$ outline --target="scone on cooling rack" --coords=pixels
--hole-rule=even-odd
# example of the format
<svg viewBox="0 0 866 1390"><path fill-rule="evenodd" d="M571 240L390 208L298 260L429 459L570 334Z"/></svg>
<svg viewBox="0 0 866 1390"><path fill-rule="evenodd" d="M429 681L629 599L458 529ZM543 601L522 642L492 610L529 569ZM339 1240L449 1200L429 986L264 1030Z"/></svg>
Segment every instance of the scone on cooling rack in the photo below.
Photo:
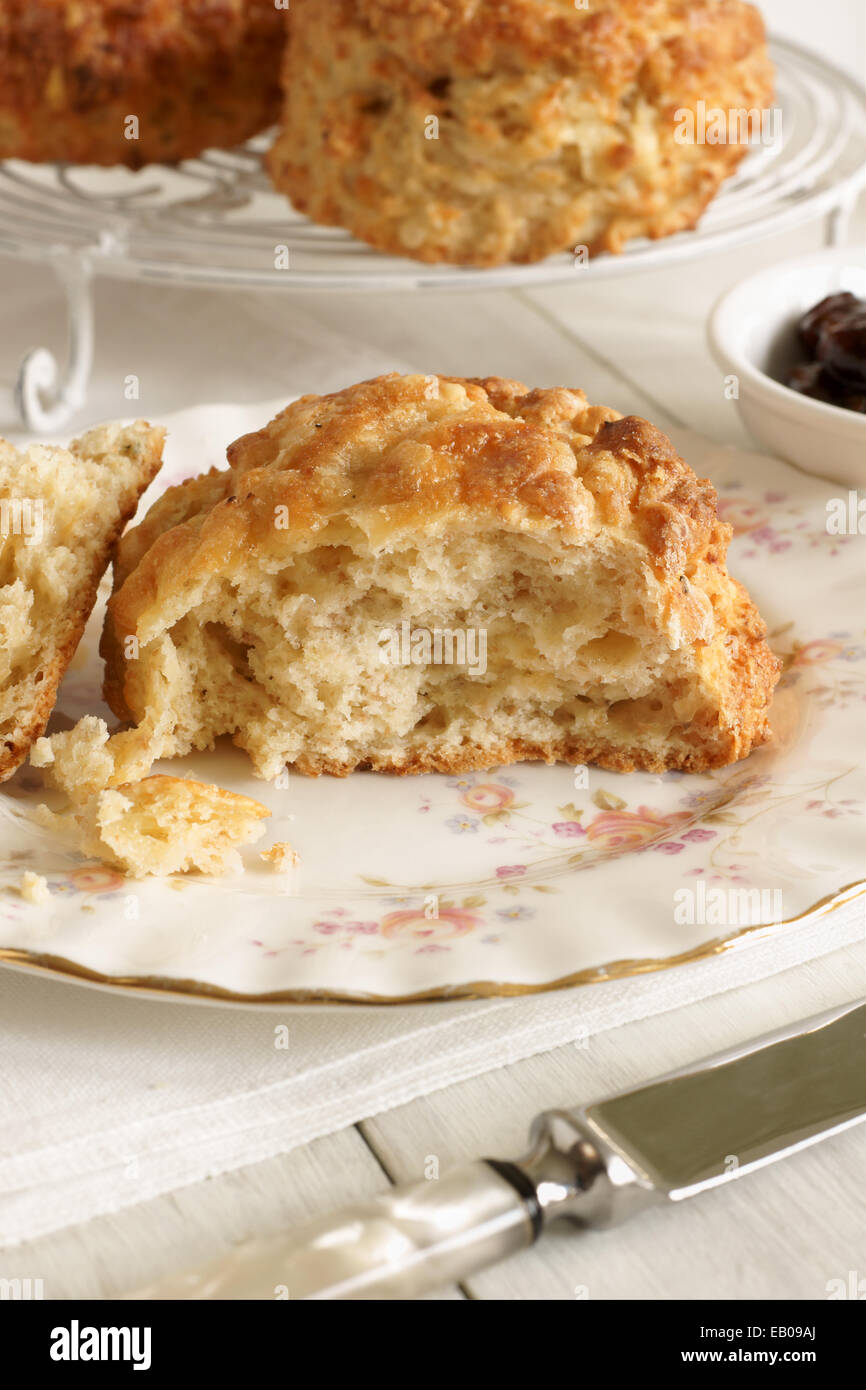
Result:
<svg viewBox="0 0 866 1390"><path fill-rule="evenodd" d="M740 0L557 0L300 0L292 5L283 72L285 94L280 130L268 157L271 178L299 209L318 222L341 225L379 249L421 260L484 266L536 260L577 246L616 252L633 236L661 237L692 226L747 150L743 143L690 143L686 112L763 109L772 98L773 76L760 14Z"/></svg>
<svg viewBox="0 0 866 1390"><path fill-rule="evenodd" d="M108 425L93 429L65 449L38 444L22 452L0 439L0 783L9 778L23 761L32 743L42 734L54 704L58 685L75 651L96 598L98 584L109 563L113 545L161 463L164 431L140 421L128 426Z"/></svg>
<svg viewBox="0 0 866 1390"><path fill-rule="evenodd" d="M272 124L279 110L279 68L286 13L271 0L77 0L0 0L0 158L132 166L192 157L209 147L235 145Z"/></svg>
<svg viewBox="0 0 866 1390"><path fill-rule="evenodd" d="M746 591L728 575L724 559L731 529L717 518L714 488L697 477L652 424L589 404L580 390L528 389L516 382L391 374L327 396L305 396L228 449L229 464L170 489L120 544L103 640L108 703L152 759L209 747L223 734L247 751L259 776L272 779L288 764L302 773L344 775L358 768L400 773L481 769L527 759L593 762L615 770L709 769L743 758L768 736L767 711L780 666L764 642L765 627Z"/></svg>

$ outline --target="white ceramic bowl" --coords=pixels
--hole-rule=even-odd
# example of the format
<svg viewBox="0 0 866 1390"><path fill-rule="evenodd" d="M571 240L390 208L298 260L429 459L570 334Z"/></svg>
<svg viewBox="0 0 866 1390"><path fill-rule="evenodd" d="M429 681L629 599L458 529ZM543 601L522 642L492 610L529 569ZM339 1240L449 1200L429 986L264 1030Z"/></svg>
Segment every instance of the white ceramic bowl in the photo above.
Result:
<svg viewBox="0 0 866 1390"><path fill-rule="evenodd" d="M866 483L866 415L811 399L781 384L786 369L805 358L796 341L795 324L801 315L828 294L845 289L866 298L866 258L855 248L836 248L781 262L738 283L720 298L711 314L707 331L712 352L725 374L737 376L739 413L749 430L770 452L787 459L803 469L855 488Z"/></svg>

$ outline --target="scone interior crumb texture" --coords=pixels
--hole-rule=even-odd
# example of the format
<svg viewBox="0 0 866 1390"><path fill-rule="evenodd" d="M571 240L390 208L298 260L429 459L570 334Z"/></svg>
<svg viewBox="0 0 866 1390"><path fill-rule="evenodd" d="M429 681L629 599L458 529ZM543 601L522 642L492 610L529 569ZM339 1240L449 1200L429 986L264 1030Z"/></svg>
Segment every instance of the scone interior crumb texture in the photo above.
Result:
<svg viewBox="0 0 866 1390"><path fill-rule="evenodd" d="M422 260L484 265L535 260L568 249L619 251L634 236L660 237L691 227L748 150L746 142L691 139L681 112L758 113L772 101L773 73L759 10L741 0L592 0L586 7L569 0L340 0L307 0L292 7L283 71L284 102L281 126L267 159L273 181L299 209L321 223L342 225L381 250Z"/></svg>
<svg viewBox="0 0 866 1390"><path fill-rule="evenodd" d="M730 527L719 521L712 485L698 480L662 434L644 420L589 405L580 390L528 389L514 381L390 375L327 396L305 396L229 449L229 465L170 489L120 544L105 631L106 699L156 759L209 747L223 734L248 751L258 775L273 779L287 763L305 773L456 771L531 759L592 762L617 770L708 769L743 758L768 736L767 711L780 666L765 643L765 627L746 592L726 571ZM485 646L484 662L423 661L388 656L406 627L456 633ZM136 638L136 660L125 659L129 636Z"/></svg>
<svg viewBox="0 0 866 1390"><path fill-rule="evenodd" d="M211 785L158 774L132 784L100 792L78 811L75 818L80 828L80 850L118 868L130 877L158 876L195 870L214 875L240 871L242 864L237 847L257 841L264 833L263 821L271 813L258 802Z"/></svg>
<svg viewBox="0 0 866 1390"><path fill-rule="evenodd" d="M96 716L84 716L72 728L36 740L30 754L30 763L41 770L45 784L63 793L74 806L82 804L104 789L139 779L148 771L152 760L148 746L137 729L126 730L110 735L106 721Z"/></svg>
<svg viewBox="0 0 866 1390"><path fill-rule="evenodd" d="M139 421L130 426L108 425L90 431L66 449L36 444L22 452L0 439L0 782L11 776L43 729L53 706L59 681L78 644L117 537L161 463L164 432Z"/></svg>

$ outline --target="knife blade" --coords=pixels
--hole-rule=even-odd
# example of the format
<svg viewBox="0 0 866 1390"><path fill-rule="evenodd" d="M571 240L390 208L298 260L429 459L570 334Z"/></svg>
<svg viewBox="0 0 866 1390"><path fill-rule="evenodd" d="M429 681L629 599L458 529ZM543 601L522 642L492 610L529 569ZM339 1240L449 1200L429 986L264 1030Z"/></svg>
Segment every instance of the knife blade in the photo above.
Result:
<svg viewBox="0 0 866 1390"><path fill-rule="evenodd" d="M866 1119L866 1001L839 1007L670 1073L653 1082L574 1109L547 1111L533 1121L529 1151L515 1160L482 1160L457 1168L435 1180L399 1187L289 1232L252 1241L203 1268L163 1280L126 1297L138 1299L412 1299L462 1278L537 1241L553 1221L566 1220L585 1228L606 1228L653 1204L671 1204L731 1181Z"/></svg>

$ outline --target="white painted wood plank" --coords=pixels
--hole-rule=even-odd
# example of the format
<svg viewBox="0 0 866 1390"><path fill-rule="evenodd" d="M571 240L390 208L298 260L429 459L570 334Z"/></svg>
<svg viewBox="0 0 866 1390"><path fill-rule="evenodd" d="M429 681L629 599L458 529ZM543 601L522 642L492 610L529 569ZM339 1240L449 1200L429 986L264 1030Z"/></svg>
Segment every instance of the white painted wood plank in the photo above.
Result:
<svg viewBox="0 0 866 1390"><path fill-rule="evenodd" d="M243 1241L292 1227L345 1203L374 1194L388 1186L388 1179L356 1128L350 1128L285 1155L229 1173L5 1251L0 1251L0 1278L41 1278L46 1299L110 1298L168 1274L209 1261ZM463 1299L453 1288L435 1296L439 1299Z"/></svg>
<svg viewBox="0 0 866 1390"><path fill-rule="evenodd" d="M371 315L369 302L324 300L319 308L324 322L347 325L351 335L373 343L397 364L401 359L414 369L469 376L494 375L516 378L531 386L569 385L582 388L594 402L615 404L611 397L622 396L622 378L619 367L598 361L592 342L576 342L559 316L543 313L521 292L446 294L436 292L417 297L399 295L387 304L388 314ZM633 409L649 410L650 399L635 388Z"/></svg>
<svg viewBox="0 0 866 1390"><path fill-rule="evenodd" d="M253 401L335 390L391 369L473 376L500 375L525 381L529 386L562 384L582 387L593 401L651 415L654 404L634 386L625 391L618 371L598 361L591 348L574 341L563 324L512 292L353 294L285 294L171 289L98 280L95 288L99 362L84 410L67 427L70 434L95 421L129 415L130 405L123 395L125 378L131 373L139 377L138 413L152 420L191 404L189 379L178 363L197 362L195 400ZM10 330L0 341L0 382L12 384L22 353L35 342L53 345L63 336L57 321L57 292L52 282L36 276L33 268L0 258L0 286ZM0 419L0 430L16 435L14 422ZM165 352L166 323L171 324L172 352ZM26 324L26 340L17 336L16 324Z"/></svg>
<svg viewBox="0 0 866 1390"><path fill-rule="evenodd" d="M763 241L672 267L600 282L580 278L580 268L575 269L575 283L520 293L552 321L559 322L574 341L576 351L592 352L625 378L622 397L606 402L627 413L645 413L664 429L669 418L729 444L755 447L739 418L736 402L725 398L723 373L712 357L706 341L706 321L716 300L734 283L778 261L819 249L824 245L824 220ZM863 244L866 221L866 199L861 199L851 226L851 244ZM653 401L656 415L637 404L642 393Z"/></svg>
<svg viewBox="0 0 866 1390"><path fill-rule="evenodd" d="M847 1134L677 1209L647 1213L613 1233L576 1236L570 1231L466 1282L471 1296L486 1299L570 1299L585 1285L593 1298L822 1298L826 1281L861 1266L866 1227L861 1187L866 1163L866 1134ZM860 948L849 948L772 979L592 1037L585 1047L563 1048L474 1079L365 1122L365 1137L397 1181L419 1180L431 1155L439 1159L440 1170L471 1158L520 1154L533 1116L543 1108L577 1104L629 1086L753 1036L862 994L865 956Z"/></svg>

